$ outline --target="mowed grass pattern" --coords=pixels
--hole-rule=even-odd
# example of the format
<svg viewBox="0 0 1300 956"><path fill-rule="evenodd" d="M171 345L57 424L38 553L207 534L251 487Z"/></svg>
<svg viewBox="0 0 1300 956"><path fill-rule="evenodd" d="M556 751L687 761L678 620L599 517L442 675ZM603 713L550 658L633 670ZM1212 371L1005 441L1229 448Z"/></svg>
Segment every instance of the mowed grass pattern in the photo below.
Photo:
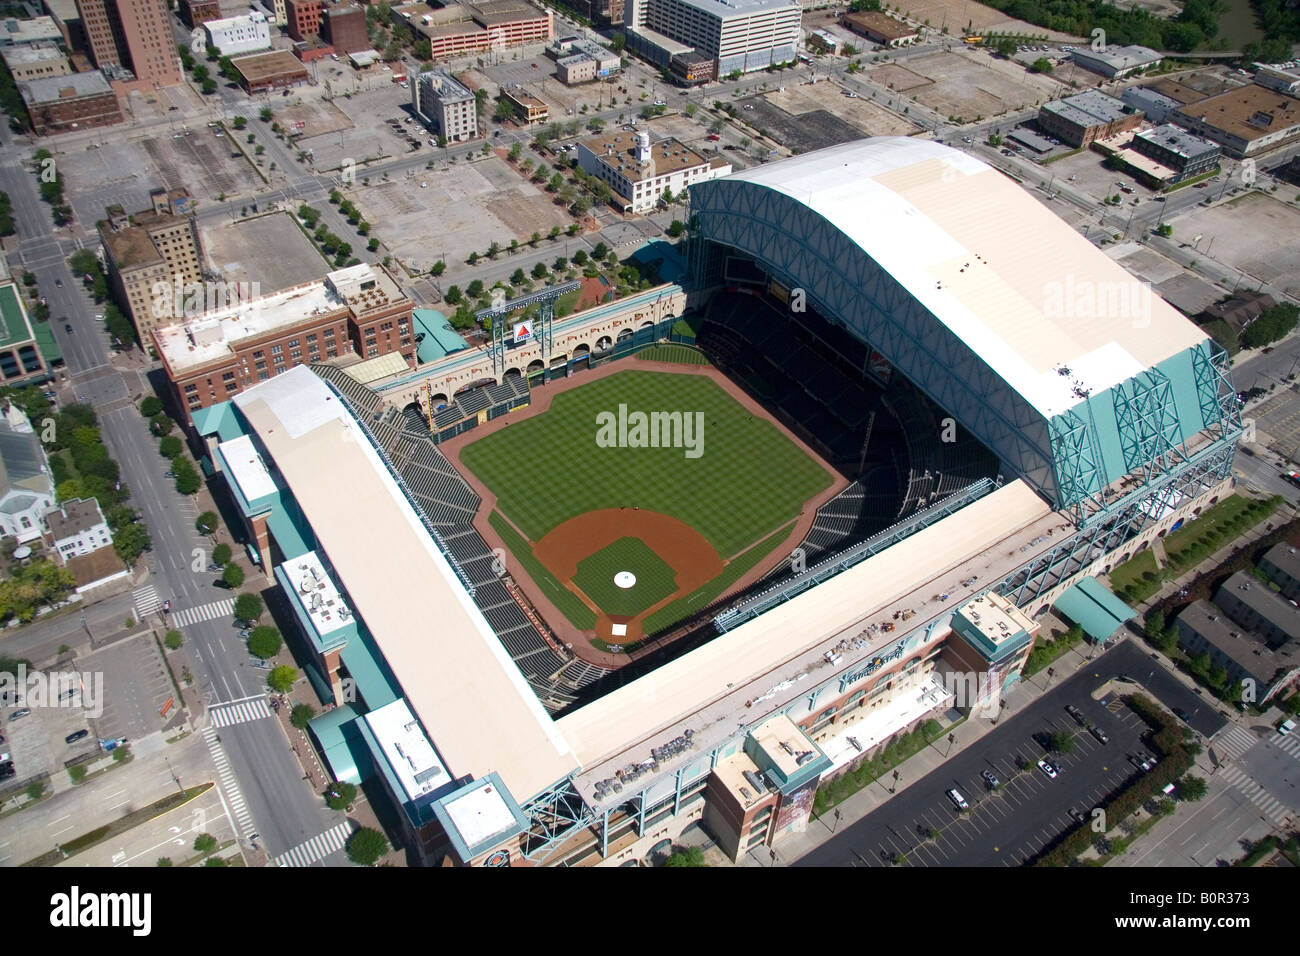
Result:
<svg viewBox="0 0 1300 956"><path fill-rule="evenodd" d="M624 537L579 562L573 581L602 610L611 615L634 616L672 594L677 588L674 570L639 538ZM628 571L635 575L636 582L632 588L621 588L614 583L614 575L620 571Z"/></svg>
<svg viewBox="0 0 1300 956"><path fill-rule="evenodd" d="M494 511L489 516L489 523L496 530L511 553L524 567L535 583L565 617L575 626L582 630L589 630L595 627L596 615L580 598L558 581L534 555L530 545L498 512Z"/></svg>
<svg viewBox="0 0 1300 956"><path fill-rule="evenodd" d="M700 376L626 370L556 397L547 413L501 430L463 448L460 460L498 496L498 506L533 542L572 517L594 510L634 506L671 515L696 528L725 560L799 515L802 504L832 483L832 476L763 417L753 416L710 379ZM704 412L703 455L691 460L681 448L601 448L596 444L598 412L617 413L620 402L631 411Z"/></svg>

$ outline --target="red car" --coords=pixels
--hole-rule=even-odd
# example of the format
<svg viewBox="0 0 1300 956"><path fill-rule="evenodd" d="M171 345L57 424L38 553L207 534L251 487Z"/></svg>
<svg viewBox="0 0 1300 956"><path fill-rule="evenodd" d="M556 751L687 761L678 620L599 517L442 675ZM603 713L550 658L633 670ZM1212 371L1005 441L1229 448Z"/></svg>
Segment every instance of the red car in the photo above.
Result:
<svg viewBox="0 0 1300 956"><path fill-rule="evenodd" d="M710 141L720 141L720 136L716 134L709 134L707 138Z"/></svg>

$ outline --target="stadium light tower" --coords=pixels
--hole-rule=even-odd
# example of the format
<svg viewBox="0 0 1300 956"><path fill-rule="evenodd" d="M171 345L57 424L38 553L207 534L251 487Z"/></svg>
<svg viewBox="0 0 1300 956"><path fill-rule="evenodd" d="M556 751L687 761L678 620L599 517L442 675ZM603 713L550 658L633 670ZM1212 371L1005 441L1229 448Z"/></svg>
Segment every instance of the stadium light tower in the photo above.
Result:
<svg viewBox="0 0 1300 956"><path fill-rule="evenodd" d="M553 317L555 300L567 293L581 288L580 282L572 281L546 287L539 291L492 305L475 313L475 320L492 319L492 340L489 350L493 363L493 371L496 376L502 374L505 368L505 340L503 324L497 320L517 310L535 304L540 306L535 327L535 336L541 347L543 367L543 381L549 381L549 359L553 350Z"/></svg>

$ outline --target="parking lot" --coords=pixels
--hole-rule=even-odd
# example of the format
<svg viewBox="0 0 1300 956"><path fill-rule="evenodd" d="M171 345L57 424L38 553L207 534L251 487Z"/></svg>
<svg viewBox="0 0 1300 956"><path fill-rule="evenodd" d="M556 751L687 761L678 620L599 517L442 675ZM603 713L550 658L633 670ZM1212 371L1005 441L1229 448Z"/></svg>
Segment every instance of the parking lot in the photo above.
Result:
<svg viewBox="0 0 1300 956"><path fill-rule="evenodd" d="M139 143L109 142L102 146L58 156L56 162L65 182L65 193L80 223L93 223L105 217L105 205L118 204L126 211L132 212L151 207L150 191L161 184L148 153Z"/></svg>
<svg viewBox="0 0 1300 956"><path fill-rule="evenodd" d="M943 115L960 117L969 122L981 116L987 119L1057 97L1068 87L1046 74L1030 74L1020 67L966 51L954 50L907 58L903 63L871 67L865 73L872 81L901 92Z"/></svg>
<svg viewBox="0 0 1300 956"><path fill-rule="evenodd" d="M1225 724L1221 717L1162 668L1146 666L1152 663L1130 640L1108 652L926 776L909 784L906 794L889 801L797 861L796 866L887 866L902 856L913 866L1019 866L1055 841L1140 771L1128 759L1137 752L1160 757L1140 739L1148 727L1119 698L1118 694L1143 690L1163 703L1187 709L1198 732L1213 734ZM1062 768L1054 780L1032 764L1046 753L1036 736L1063 729L1073 735L1075 751L1052 757ZM1063 708L1070 703L1110 738L1104 745L1076 722ZM945 792L955 786L969 803L969 810L960 813ZM979 774L991 769L1002 786L990 791ZM1032 762L1028 770L1018 771L1018 756ZM1139 684L1113 680L1130 674ZM1044 672L1032 679L1041 684L1050 679ZM942 752L947 742L942 738L933 745Z"/></svg>
<svg viewBox="0 0 1300 956"><path fill-rule="evenodd" d="M81 670L103 672L103 714L93 723L98 737L105 739L125 738L134 741L181 720L183 715L179 707L173 705L165 721L158 711L176 693L152 633L146 632L97 651L81 659L78 666Z"/></svg>
<svg viewBox="0 0 1300 956"><path fill-rule="evenodd" d="M156 173L155 180L170 189L185 187L196 201L215 200L220 194L230 195L261 190L265 185L238 147L232 143L231 136L246 136L231 130L228 135L217 136L215 130L203 124L190 129L145 140L140 143Z"/></svg>
<svg viewBox="0 0 1300 956"><path fill-rule="evenodd" d="M258 282L264 294L318 278L326 266L321 256L287 213L276 213L234 222L211 220L201 225L203 249L209 262L219 271L226 282Z"/></svg>
<svg viewBox="0 0 1300 956"><path fill-rule="evenodd" d="M905 117L889 111L866 96L849 97L837 83L826 81L814 84L794 83L785 85L783 89L744 99L740 103L745 121L754 127L767 129L774 139L796 152L804 152L876 135L910 135L919 128Z"/></svg>
<svg viewBox="0 0 1300 956"><path fill-rule="evenodd" d="M8 753L15 772L5 783L25 780L43 774L53 774L62 768L66 762L84 754L99 751L99 745L94 730L93 713L102 699L97 695L93 676L84 696L75 689L79 683L69 670L66 684L51 682L52 686L66 689L72 695L60 701L57 690L52 699L31 697L22 701L21 706L11 697L3 703L0 732L6 740L0 746L0 753ZM80 662L75 669L80 672L93 672L92 668ZM80 739L68 742L66 737L87 730ZM23 710L28 712L15 719Z"/></svg>
<svg viewBox="0 0 1300 956"><path fill-rule="evenodd" d="M404 121L413 116L410 105L410 92L391 82L371 90L358 92L347 97L335 96L330 102L305 100L302 104L285 108L283 117L277 109L277 118L284 123L304 122L304 127L294 141L295 150L311 150L315 170L319 172L336 168L347 159L358 164L371 159L401 157L423 149L433 159L436 151L427 145L431 135L418 120ZM398 133L388 121L397 119L402 132ZM411 139L420 143L420 147L412 147ZM359 168L358 175L364 175L364 170Z"/></svg>

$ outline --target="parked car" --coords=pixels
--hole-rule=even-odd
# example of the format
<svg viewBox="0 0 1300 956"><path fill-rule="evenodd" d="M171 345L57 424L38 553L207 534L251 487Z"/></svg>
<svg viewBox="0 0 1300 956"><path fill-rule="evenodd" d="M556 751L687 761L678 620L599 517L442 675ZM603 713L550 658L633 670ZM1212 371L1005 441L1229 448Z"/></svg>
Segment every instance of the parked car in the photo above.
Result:
<svg viewBox="0 0 1300 956"><path fill-rule="evenodd" d="M70 323L65 323L65 332L69 334L74 334L74 330Z"/></svg>
<svg viewBox="0 0 1300 956"><path fill-rule="evenodd" d="M1095 725L1089 727L1089 731L1100 743L1104 744L1108 743L1109 739L1105 732Z"/></svg>
<svg viewBox="0 0 1300 956"><path fill-rule="evenodd" d="M56 287L57 287L61 288L63 284L61 279L56 278L55 283Z"/></svg>
<svg viewBox="0 0 1300 956"><path fill-rule="evenodd" d="M27 716L31 713L30 709L24 708L12 713L9 718L10 722Z"/></svg>
<svg viewBox="0 0 1300 956"><path fill-rule="evenodd" d="M1129 761L1141 772L1146 773L1150 768L1150 763L1143 757L1135 754L1128 757Z"/></svg>
<svg viewBox="0 0 1300 956"><path fill-rule="evenodd" d="M989 790L995 790L999 788L1000 784L1000 779L990 770L986 769L981 772L981 776Z"/></svg>
<svg viewBox="0 0 1300 956"><path fill-rule="evenodd" d="M1278 731L1279 735L1284 736L1288 735L1296 728L1296 723L1294 719L1289 718L1278 725ZM0 742L3 742L3 738L0 738Z"/></svg>
<svg viewBox="0 0 1300 956"><path fill-rule="evenodd" d="M1085 725L1086 721L1081 711L1075 706L1071 704L1066 706L1065 709L1070 716L1081 726Z"/></svg>
<svg viewBox="0 0 1300 956"><path fill-rule="evenodd" d="M70 734L65 737L65 743L70 744L82 739L88 736L89 732L87 729L82 729Z"/></svg>
<svg viewBox="0 0 1300 956"><path fill-rule="evenodd" d="M1071 806L1067 811L1067 814L1077 823L1081 824L1086 822L1086 817L1081 811Z"/></svg>
<svg viewBox="0 0 1300 956"><path fill-rule="evenodd" d="M962 794L955 788L951 788L945 792L949 799L958 811L964 811L969 809L969 804Z"/></svg>
<svg viewBox="0 0 1300 956"><path fill-rule="evenodd" d="M1045 759L1039 759L1036 764L1040 770L1051 779L1055 779L1058 775L1059 771L1052 762Z"/></svg>
<svg viewBox="0 0 1300 956"><path fill-rule="evenodd" d="M706 137L709 141L713 141L715 142L720 140L720 136L717 134L710 134Z"/></svg>

